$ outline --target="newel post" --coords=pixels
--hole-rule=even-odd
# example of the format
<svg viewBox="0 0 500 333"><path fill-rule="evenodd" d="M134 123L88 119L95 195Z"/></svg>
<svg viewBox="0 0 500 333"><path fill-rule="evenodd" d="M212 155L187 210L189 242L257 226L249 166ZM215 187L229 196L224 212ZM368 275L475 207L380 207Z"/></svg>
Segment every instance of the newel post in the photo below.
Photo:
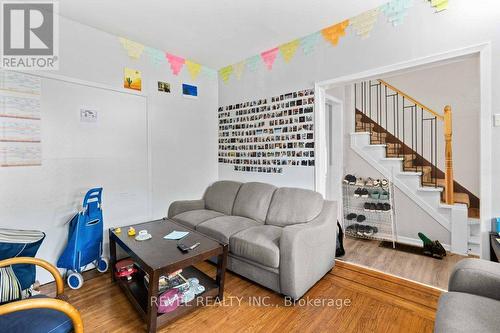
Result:
<svg viewBox="0 0 500 333"><path fill-rule="evenodd" d="M444 108L444 128L445 150L445 202L450 205L454 204L454 184L453 171L452 148L452 111L449 105Z"/></svg>

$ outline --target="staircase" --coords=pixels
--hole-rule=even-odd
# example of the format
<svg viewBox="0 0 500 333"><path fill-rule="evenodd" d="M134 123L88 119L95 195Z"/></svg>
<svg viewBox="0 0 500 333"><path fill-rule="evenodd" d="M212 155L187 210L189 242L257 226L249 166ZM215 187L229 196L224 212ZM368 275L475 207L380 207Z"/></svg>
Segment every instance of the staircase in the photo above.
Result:
<svg viewBox="0 0 500 333"><path fill-rule="evenodd" d="M382 80L363 82L355 85L355 132L351 134L351 147L361 156L385 176L392 179L396 186L406 194L452 234L451 251L458 253L479 254L479 198L453 179L451 108L446 106L444 114L437 113L403 92ZM445 167L444 171L437 167L442 155Z"/></svg>

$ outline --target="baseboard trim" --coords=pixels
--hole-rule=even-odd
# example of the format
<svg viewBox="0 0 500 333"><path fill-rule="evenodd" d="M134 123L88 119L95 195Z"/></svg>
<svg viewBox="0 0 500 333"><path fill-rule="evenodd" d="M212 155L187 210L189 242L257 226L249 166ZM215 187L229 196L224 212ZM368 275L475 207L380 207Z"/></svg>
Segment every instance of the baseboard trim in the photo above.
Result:
<svg viewBox="0 0 500 333"><path fill-rule="evenodd" d="M412 238L403 236L397 236L396 238L396 242L403 244L417 246L422 247L422 241L419 239ZM450 245L441 243L445 250L449 252L451 251L451 247Z"/></svg>

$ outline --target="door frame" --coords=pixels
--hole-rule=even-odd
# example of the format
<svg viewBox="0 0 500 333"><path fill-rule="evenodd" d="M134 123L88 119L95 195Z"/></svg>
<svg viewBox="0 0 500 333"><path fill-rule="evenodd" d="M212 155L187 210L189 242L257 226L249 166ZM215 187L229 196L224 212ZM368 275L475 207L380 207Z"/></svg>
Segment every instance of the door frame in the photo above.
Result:
<svg viewBox="0 0 500 333"><path fill-rule="evenodd" d="M480 142L480 213L481 219L480 232L480 254L482 259L489 259L489 234L493 218L492 209L492 159L491 155L492 145L492 91L491 60L492 56L491 41L467 47L411 60L340 77L315 83L315 161L315 190L324 195L326 187L324 173L325 175L325 108L326 90L336 87L350 85L357 81L374 79L382 75L387 75L414 68L443 64L464 57L478 54L480 62Z"/></svg>

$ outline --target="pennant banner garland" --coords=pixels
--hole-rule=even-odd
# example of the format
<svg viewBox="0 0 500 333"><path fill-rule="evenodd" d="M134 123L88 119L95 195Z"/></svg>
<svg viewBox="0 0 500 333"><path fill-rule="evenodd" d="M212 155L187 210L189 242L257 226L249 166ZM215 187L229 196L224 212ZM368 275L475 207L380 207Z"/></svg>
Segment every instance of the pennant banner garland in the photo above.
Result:
<svg viewBox="0 0 500 333"><path fill-rule="evenodd" d="M163 52L154 48L149 47L145 47L144 49L144 53L146 53L151 62L156 65L160 65L166 62L165 56Z"/></svg>
<svg viewBox="0 0 500 333"><path fill-rule="evenodd" d="M381 7L382 12L386 15L389 22L396 26L400 25L404 20L408 13L408 9L412 6L414 0L393 0Z"/></svg>
<svg viewBox="0 0 500 333"><path fill-rule="evenodd" d="M300 44L304 54L307 55L311 54L314 50L316 45L320 39L320 32L316 32L303 38L300 40Z"/></svg>
<svg viewBox="0 0 500 333"><path fill-rule="evenodd" d="M261 59L259 56L260 55L256 55L252 57L247 59L246 62L247 67L251 72L255 72L259 64Z"/></svg>
<svg viewBox="0 0 500 333"><path fill-rule="evenodd" d="M448 8L448 0L430 0L431 4L431 6L435 8L437 13L444 10Z"/></svg>
<svg viewBox="0 0 500 333"><path fill-rule="evenodd" d="M196 80L201 71L201 64L193 62L189 60L186 60L185 63L187 68L190 75L193 80Z"/></svg>
<svg viewBox="0 0 500 333"><path fill-rule="evenodd" d="M245 61L241 61L233 66L234 67L234 71L235 75L238 80L242 78L241 77L242 75L246 64Z"/></svg>
<svg viewBox="0 0 500 333"><path fill-rule="evenodd" d="M293 57L295 55L296 51L300 44L300 40L298 39L291 42L284 44L280 46L279 47L280 52L284 60L284 61L288 63Z"/></svg>
<svg viewBox="0 0 500 333"><path fill-rule="evenodd" d="M351 19L350 20L350 24L358 36L362 38L367 38L374 27L375 24L378 19L379 13L379 8L375 8L377 9L370 10Z"/></svg>
<svg viewBox="0 0 500 333"><path fill-rule="evenodd" d="M278 47L277 47L261 53L261 56L263 61L268 69L268 70L272 70L272 68L273 64L276 59L279 49Z"/></svg>
<svg viewBox="0 0 500 333"><path fill-rule="evenodd" d="M203 66L201 71L203 75L213 80L216 80L217 78L217 71L213 69Z"/></svg>
<svg viewBox="0 0 500 333"><path fill-rule="evenodd" d="M219 72L219 74L224 82L225 83L227 83L231 74L232 74L233 70L233 66L231 65L220 69Z"/></svg>
<svg viewBox="0 0 500 333"><path fill-rule="evenodd" d="M337 45L341 37L345 35L345 30L349 24L349 20L346 20L342 22L321 30L321 32L324 38L335 46Z"/></svg>
<svg viewBox="0 0 500 333"><path fill-rule="evenodd" d="M122 37L118 37L120 42L127 52L130 58L137 59L135 60L139 59L143 52L145 47L141 44L127 39Z"/></svg>
<svg viewBox="0 0 500 333"><path fill-rule="evenodd" d="M166 53L166 57L170 65L172 72L174 75L178 75L182 68L185 63L185 59L181 57Z"/></svg>

